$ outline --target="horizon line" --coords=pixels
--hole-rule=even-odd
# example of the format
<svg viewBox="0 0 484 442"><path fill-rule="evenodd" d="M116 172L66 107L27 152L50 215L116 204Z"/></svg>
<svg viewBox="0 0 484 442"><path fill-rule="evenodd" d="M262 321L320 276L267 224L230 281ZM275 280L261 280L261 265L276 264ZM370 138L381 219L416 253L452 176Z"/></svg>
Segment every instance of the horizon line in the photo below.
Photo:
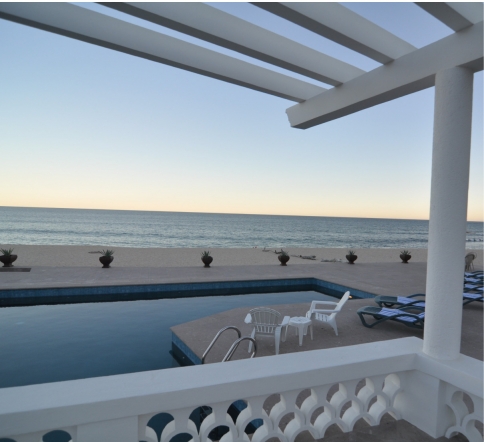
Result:
<svg viewBox="0 0 484 442"><path fill-rule="evenodd" d="M276 216L299 217L328 218L364 219L400 220L419 221L429 221L429 218L388 218L368 217L346 216L311 215L298 215L276 214L247 213L227 212L201 212L179 211L148 210L126 209L110 209L88 208L64 207L49 207L27 206L0 206L0 208L46 209L63 210L88 210L111 211L136 212L165 213L178 213L201 214L226 215L237 215L260 216ZM468 218L467 222L479 222L483 224L484 220L469 220Z"/></svg>

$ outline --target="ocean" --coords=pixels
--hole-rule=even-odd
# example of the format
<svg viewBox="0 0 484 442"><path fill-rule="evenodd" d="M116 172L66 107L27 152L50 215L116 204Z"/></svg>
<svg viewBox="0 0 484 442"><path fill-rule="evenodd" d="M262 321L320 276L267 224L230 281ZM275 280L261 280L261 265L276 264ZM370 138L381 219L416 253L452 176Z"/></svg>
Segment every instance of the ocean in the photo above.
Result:
<svg viewBox="0 0 484 442"><path fill-rule="evenodd" d="M428 221L415 220L321 217L195 213L105 210L0 207L0 247L4 244L97 245L123 247L159 247L163 248L220 247L226 248L277 247L379 248L426 248L428 239ZM483 222L467 222L467 248L481 249L483 245Z"/></svg>

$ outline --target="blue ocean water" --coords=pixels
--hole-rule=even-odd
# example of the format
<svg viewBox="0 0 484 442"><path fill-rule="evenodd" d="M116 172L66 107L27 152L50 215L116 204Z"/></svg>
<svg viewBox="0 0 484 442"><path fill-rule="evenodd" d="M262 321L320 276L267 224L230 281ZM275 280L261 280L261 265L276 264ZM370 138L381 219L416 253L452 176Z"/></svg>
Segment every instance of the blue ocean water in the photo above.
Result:
<svg viewBox="0 0 484 442"><path fill-rule="evenodd" d="M251 247L313 247L358 248L426 248L428 239L428 221L414 220L320 217L265 215L252 215L104 210L0 207L0 244L98 245L124 247L222 247L226 248ZM467 244L469 248L483 248L483 222L467 222Z"/></svg>

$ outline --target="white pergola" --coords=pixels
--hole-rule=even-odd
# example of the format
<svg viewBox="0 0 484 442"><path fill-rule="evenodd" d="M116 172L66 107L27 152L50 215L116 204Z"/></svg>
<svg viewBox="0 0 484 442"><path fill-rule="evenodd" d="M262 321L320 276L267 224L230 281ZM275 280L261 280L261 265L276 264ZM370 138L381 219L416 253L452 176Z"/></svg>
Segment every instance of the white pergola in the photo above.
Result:
<svg viewBox="0 0 484 442"><path fill-rule="evenodd" d="M382 65L368 72L202 3L100 3L108 7L240 53L332 86L328 88L294 78L91 10L65 3L0 3L0 18L172 66L297 102L285 111L293 128L306 129L430 87L435 86L435 105L427 279L425 333L422 352L436 361L453 361L460 357L462 310L462 281L464 266L471 130L473 74L483 69L483 3L415 3L454 31L451 35L419 49L338 3L256 3L252 4L374 60Z"/></svg>

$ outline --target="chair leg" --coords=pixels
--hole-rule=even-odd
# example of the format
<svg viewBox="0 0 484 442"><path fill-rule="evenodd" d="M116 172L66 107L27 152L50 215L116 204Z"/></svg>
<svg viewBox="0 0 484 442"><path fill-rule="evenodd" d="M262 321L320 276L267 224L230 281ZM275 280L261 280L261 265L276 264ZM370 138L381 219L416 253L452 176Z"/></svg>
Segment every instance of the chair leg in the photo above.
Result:
<svg viewBox="0 0 484 442"><path fill-rule="evenodd" d="M333 328L336 335L337 336L338 336L338 332L337 325L335 320L332 320L330 324Z"/></svg>
<svg viewBox="0 0 484 442"><path fill-rule="evenodd" d="M253 342L249 341L248 352L251 353L252 351L252 343ZM253 338L254 338L255 334L255 327L252 332L250 337Z"/></svg>
<svg viewBox="0 0 484 442"><path fill-rule="evenodd" d="M311 324L309 325L311 340L313 340L313 325Z"/></svg>
<svg viewBox="0 0 484 442"><path fill-rule="evenodd" d="M275 332L275 354L278 355L279 353L279 346L280 342L281 328L277 328Z"/></svg>

